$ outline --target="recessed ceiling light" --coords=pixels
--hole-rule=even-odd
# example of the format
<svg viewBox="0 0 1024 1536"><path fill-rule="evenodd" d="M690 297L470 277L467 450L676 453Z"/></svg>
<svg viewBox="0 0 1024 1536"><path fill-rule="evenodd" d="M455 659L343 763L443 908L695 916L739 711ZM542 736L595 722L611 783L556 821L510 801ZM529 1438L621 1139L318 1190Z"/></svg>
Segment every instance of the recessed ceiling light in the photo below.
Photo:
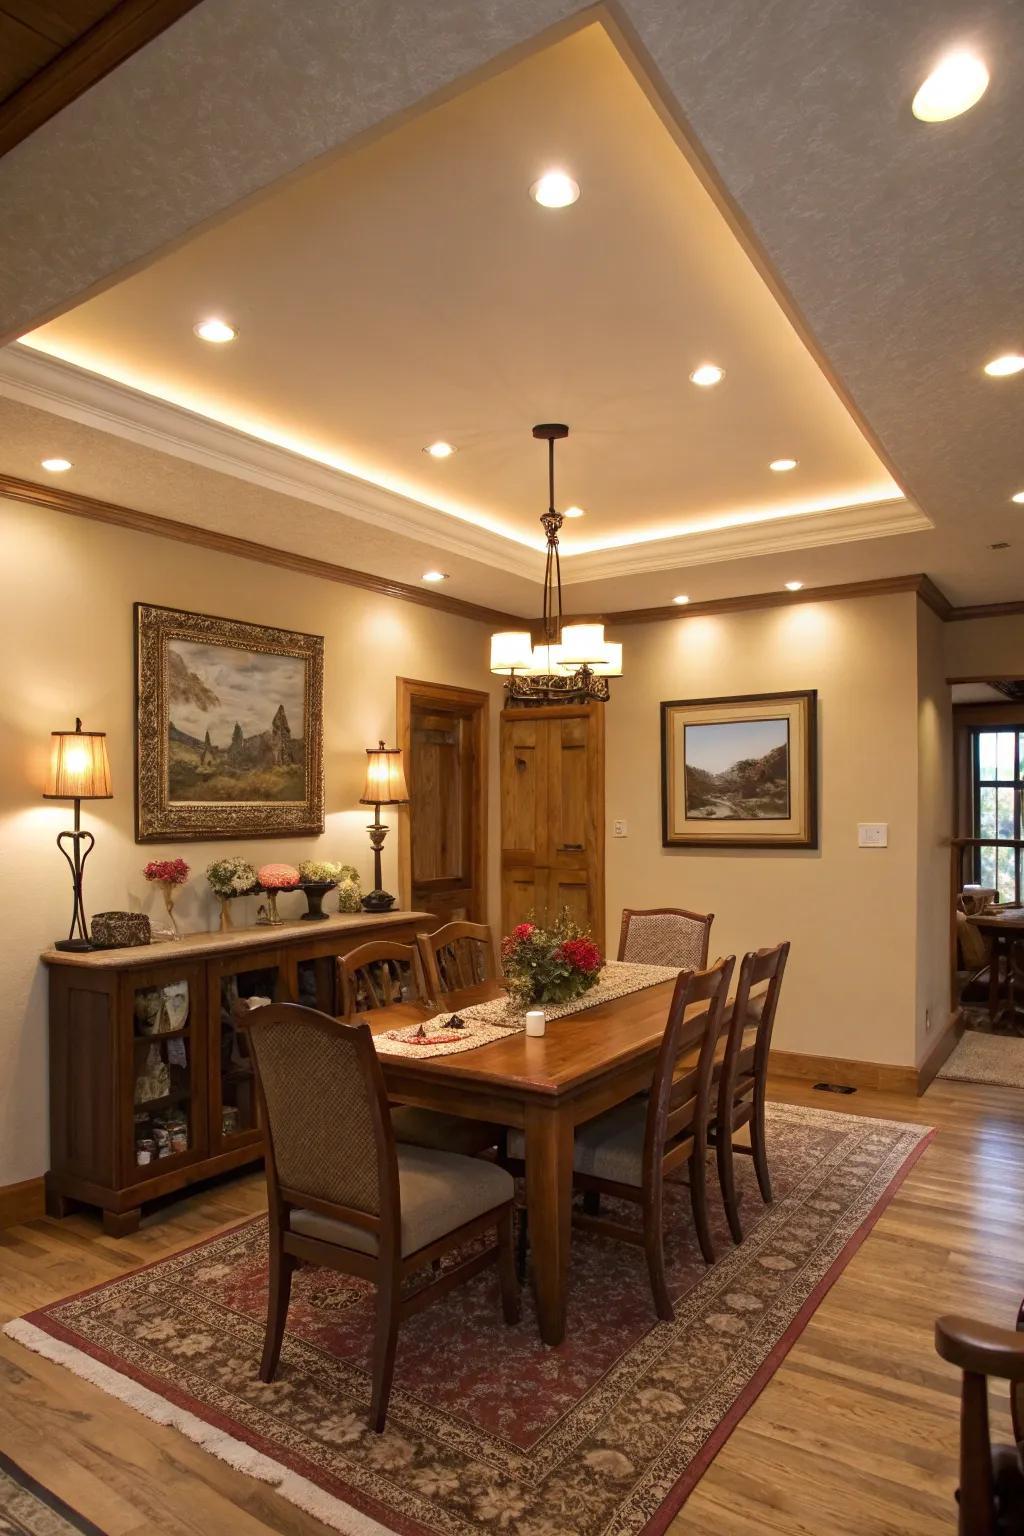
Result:
<svg viewBox="0 0 1024 1536"><path fill-rule="evenodd" d="M41 460L41 467L51 473L61 473L69 470L73 467L71 462L65 458L57 457L52 457Z"/></svg>
<svg viewBox="0 0 1024 1536"><path fill-rule="evenodd" d="M1017 504L1024 504L1024 490L1012 495L1011 500Z"/></svg>
<svg viewBox="0 0 1024 1536"><path fill-rule="evenodd" d="M195 334L205 341L216 344L223 344L233 341L237 335L237 329L220 318L210 317L196 324L193 328Z"/></svg>
<svg viewBox="0 0 1024 1536"><path fill-rule="evenodd" d="M716 365L708 363L698 366L689 376L692 383L701 387L708 387L718 384L724 376L724 369Z"/></svg>
<svg viewBox="0 0 1024 1536"><path fill-rule="evenodd" d="M785 583L786 590L793 592L801 590L804 585L802 581L789 581Z"/></svg>
<svg viewBox="0 0 1024 1536"><path fill-rule="evenodd" d="M585 510L579 506L573 505L565 508L564 516L573 519L585 516Z"/></svg>
<svg viewBox="0 0 1024 1536"><path fill-rule="evenodd" d="M549 208L563 208L576 202L581 194L578 183L562 171L551 171L544 175L530 187L530 195L540 205Z"/></svg>
<svg viewBox="0 0 1024 1536"><path fill-rule="evenodd" d="M684 594L673 596L672 600L674 604L682 606L688 604L690 600L689 596Z"/></svg>
<svg viewBox="0 0 1024 1536"><path fill-rule="evenodd" d="M432 443L424 448L423 452L436 459L445 459L453 455L456 451L453 445L443 440L439 440Z"/></svg>
<svg viewBox="0 0 1024 1536"><path fill-rule="evenodd" d="M769 469L775 472L787 472L796 468L798 461L793 458L780 458L770 462Z"/></svg>
<svg viewBox="0 0 1024 1536"><path fill-rule="evenodd" d="M1005 377L1014 375L1024 370L1024 355L1009 353L997 357L985 365L984 372L991 377Z"/></svg>
<svg viewBox="0 0 1024 1536"><path fill-rule="evenodd" d="M437 583L448 579L448 574L438 570L428 570L422 574L422 580L429 583Z"/></svg>
<svg viewBox="0 0 1024 1536"><path fill-rule="evenodd" d="M913 98L912 111L914 116L924 122L941 122L957 117L971 108L980 100L990 82L986 65L976 56L964 50L958 50L945 56L922 84Z"/></svg>

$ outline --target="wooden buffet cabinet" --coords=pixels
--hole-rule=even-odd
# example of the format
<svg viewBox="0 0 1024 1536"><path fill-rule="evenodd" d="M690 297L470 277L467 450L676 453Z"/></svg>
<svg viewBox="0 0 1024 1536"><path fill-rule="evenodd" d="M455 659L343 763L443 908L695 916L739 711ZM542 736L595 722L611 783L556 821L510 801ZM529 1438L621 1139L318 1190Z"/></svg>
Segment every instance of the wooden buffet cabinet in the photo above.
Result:
<svg viewBox="0 0 1024 1536"><path fill-rule="evenodd" d="M241 1001L254 996L306 1003L330 1013L337 1012L335 958L376 935L407 942L436 922L426 911L331 916L324 920L188 935L177 941L130 948L73 953L48 950L41 957L49 969L51 1166L46 1178L47 1212L62 1217L77 1203L101 1208L104 1230L118 1237L137 1230L143 1203L262 1158L262 1143L247 1047L231 1020Z"/></svg>

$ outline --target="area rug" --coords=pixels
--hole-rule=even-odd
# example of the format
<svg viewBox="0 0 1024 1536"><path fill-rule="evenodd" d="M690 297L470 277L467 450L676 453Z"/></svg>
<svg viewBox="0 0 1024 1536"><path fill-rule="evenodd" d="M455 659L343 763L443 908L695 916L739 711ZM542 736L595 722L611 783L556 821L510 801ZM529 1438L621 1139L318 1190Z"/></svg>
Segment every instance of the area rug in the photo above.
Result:
<svg viewBox="0 0 1024 1536"><path fill-rule="evenodd" d="M356 1536L462 1536L481 1531L493 1536L660 1536L731 1431L763 1387L932 1135L922 1127L801 1107L771 1105L768 1144L777 1201L762 1206L748 1158L737 1159L747 1238L734 1248L716 1200L713 1204L719 1263L707 1270L695 1245L685 1187L669 1194L667 1264L677 1318L664 1324L654 1316L642 1250L583 1232L574 1232L567 1338L554 1350L540 1344L528 1290L520 1325L503 1326L493 1267L408 1321L400 1333L394 1391L384 1434L366 1428L373 1292L365 1283L314 1268L297 1274L279 1377L266 1386L256 1376L264 1329L267 1236L263 1219L7 1325L6 1333L260 1479L334 1529Z"/></svg>
<svg viewBox="0 0 1024 1536"><path fill-rule="evenodd" d="M979 1032L968 1028L938 1073L937 1078L985 1084L1024 1088L1024 1039L1013 1035Z"/></svg>
<svg viewBox="0 0 1024 1536"><path fill-rule="evenodd" d="M5 1536L105 1536L100 1529L73 1510L0 1451L0 1531Z"/></svg>

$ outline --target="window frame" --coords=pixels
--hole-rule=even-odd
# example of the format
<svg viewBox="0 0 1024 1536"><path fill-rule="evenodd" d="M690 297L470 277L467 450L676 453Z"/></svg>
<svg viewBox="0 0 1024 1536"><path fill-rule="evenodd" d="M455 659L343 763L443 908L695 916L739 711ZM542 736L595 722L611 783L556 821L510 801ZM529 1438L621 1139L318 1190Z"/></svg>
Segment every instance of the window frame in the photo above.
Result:
<svg viewBox="0 0 1024 1536"><path fill-rule="evenodd" d="M1022 826L1024 758L1021 749L1024 727L1023 723L993 722L982 724L974 724L969 727L969 746L971 770L971 809L972 837L979 839L979 845L972 849L973 878L976 883L983 883L981 871L982 855L989 847L995 851L996 866L995 887L999 891L998 867L1000 847L1010 846L1009 840L998 837L998 791L1008 789L1013 792L1013 823L1012 840L1019 844L1024 834ZM1012 735L1014 746L1013 779L995 778L982 780L980 768L980 737L984 735ZM996 836L991 839L985 838L981 828L981 798L983 790L993 790L996 798ZM1022 867L1024 863L1024 851L1018 845L1013 855L1014 890L1012 899L1004 904L1022 906ZM997 744L996 755L996 773L999 757Z"/></svg>

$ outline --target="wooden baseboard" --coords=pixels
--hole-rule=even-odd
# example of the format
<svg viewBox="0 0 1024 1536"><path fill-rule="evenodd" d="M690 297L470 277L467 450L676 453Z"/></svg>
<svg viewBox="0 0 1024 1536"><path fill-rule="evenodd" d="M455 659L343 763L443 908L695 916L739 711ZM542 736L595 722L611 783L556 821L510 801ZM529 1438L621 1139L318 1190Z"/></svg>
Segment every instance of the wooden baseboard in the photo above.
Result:
<svg viewBox="0 0 1024 1536"><path fill-rule="evenodd" d="M918 1093L918 1070L913 1067L838 1058L777 1050L773 1048L770 1053L769 1075L832 1083L840 1085L914 1094Z"/></svg>
<svg viewBox="0 0 1024 1536"><path fill-rule="evenodd" d="M922 1095L934 1079L962 1036L964 1029L963 1009L957 1008L951 1015L944 1030L935 1042L924 1061L918 1069L917 1090L918 1095Z"/></svg>
<svg viewBox="0 0 1024 1536"><path fill-rule="evenodd" d="M0 1229L42 1217L45 1212L44 1180L42 1176L0 1188Z"/></svg>

